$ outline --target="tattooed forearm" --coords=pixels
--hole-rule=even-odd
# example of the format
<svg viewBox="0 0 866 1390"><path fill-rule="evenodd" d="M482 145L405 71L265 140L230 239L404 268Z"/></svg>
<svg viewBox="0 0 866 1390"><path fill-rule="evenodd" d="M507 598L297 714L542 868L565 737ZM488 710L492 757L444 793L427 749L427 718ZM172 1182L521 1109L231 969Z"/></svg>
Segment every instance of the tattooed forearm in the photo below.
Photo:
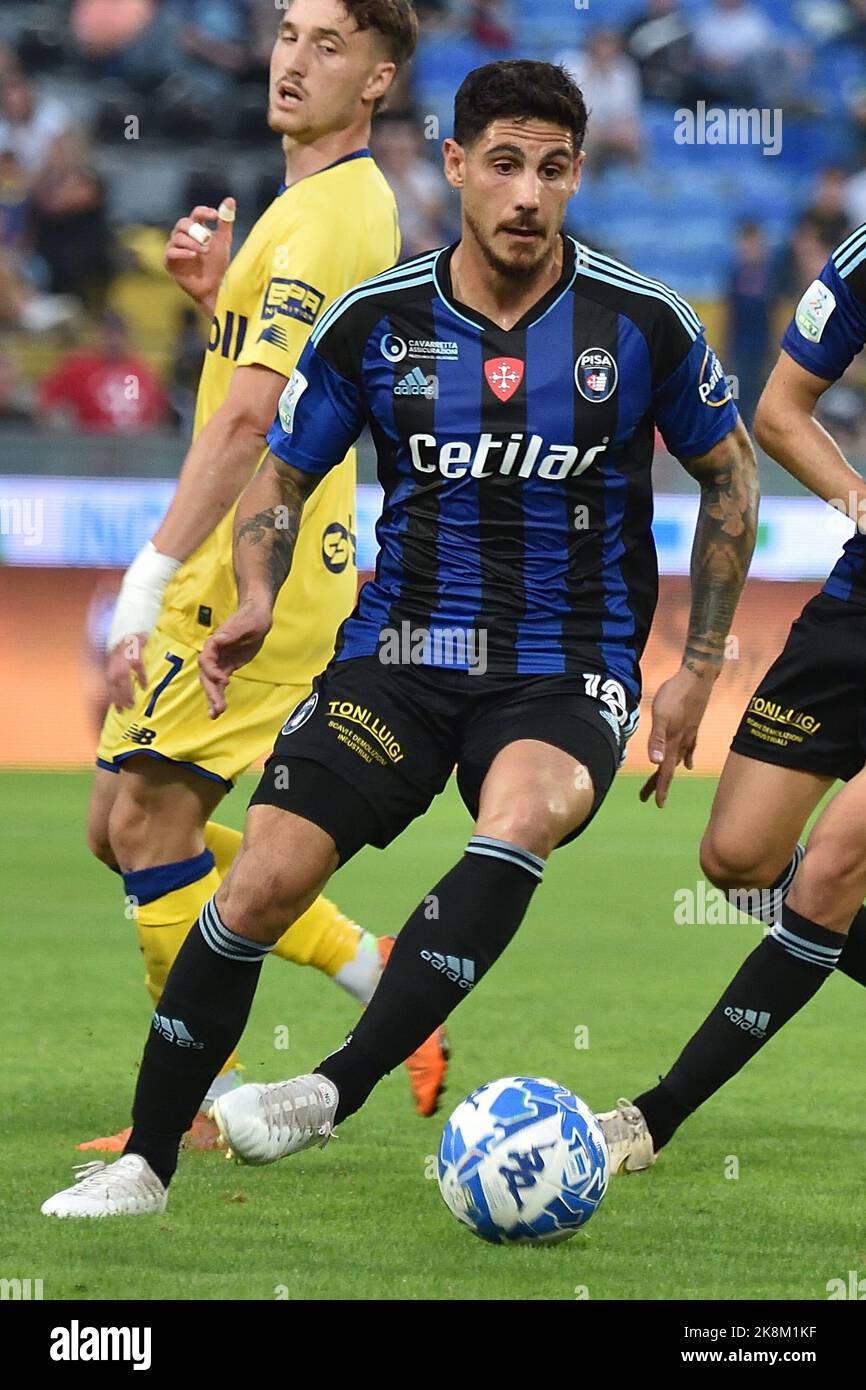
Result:
<svg viewBox="0 0 866 1390"><path fill-rule="evenodd" d="M690 461L686 466L702 485L701 501L692 555L692 604L684 660L686 668L699 675L721 668L732 621L747 576L756 538L759 492L755 454L742 424L702 459Z"/></svg>
<svg viewBox="0 0 866 1390"><path fill-rule="evenodd" d="M268 577L272 594L275 598L289 574L300 523L300 508L296 509L281 505L264 512L261 512L239 525L234 544L239 547L245 544L264 547Z"/></svg>
<svg viewBox="0 0 866 1390"><path fill-rule="evenodd" d="M272 604L290 572L306 494L297 478L270 456L241 499L236 516L234 542L234 562L240 602L251 593L266 593Z"/></svg>

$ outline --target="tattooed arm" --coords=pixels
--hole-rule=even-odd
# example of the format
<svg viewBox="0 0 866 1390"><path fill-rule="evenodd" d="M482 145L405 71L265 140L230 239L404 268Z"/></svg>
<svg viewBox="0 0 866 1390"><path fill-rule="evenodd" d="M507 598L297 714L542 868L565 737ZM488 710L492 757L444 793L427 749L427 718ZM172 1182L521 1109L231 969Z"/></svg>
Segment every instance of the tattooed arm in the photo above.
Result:
<svg viewBox="0 0 866 1390"><path fill-rule="evenodd" d="M685 468L701 485L701 500L691 562L692 600L690 621L683 666L701 679L718 676L725 653L725 646L753 554L757 528L759 486L755 456L749 437L742 423L703 458L683 462Z"/></svg>
<svg viewBox="0 0 866 1390"><path fill-rule="evenodd" d="M249 601L265 605L271 610L278 594L290 571L304 504L320 478L295 470L271 453L267 457L261 469L240 500L235 519L233 558L240 606Z"/></svg>
<svg viewBox="0 0 866 1390"><path fill-rule="evenodd" d="M749 568L756 537L759 496L759 486L754 451L742 422L704 457L683 461L688 472L701 484L701 500L692 556L692 600L689 627L681 671L658 690L653 707L653 723L649 747L650 759L659 769L645 785L640 797L646 801L654 792L657 805L663 808L676 768L681 761L691 770L699 728L716 679L722 667L728 635Z"/></svg>
<svg viewBox="0 0 866 1390"><path fill-rule="evenodd" d="M290 467L271 453L239 501L234 526L234 565L238 591L238 609L208 640L199 660L201 682L206 693L211 717L216 719L226 708L225 691L232 674L258 654L271 627L275 600L290 571L305 501L320 479Z"/></svg>

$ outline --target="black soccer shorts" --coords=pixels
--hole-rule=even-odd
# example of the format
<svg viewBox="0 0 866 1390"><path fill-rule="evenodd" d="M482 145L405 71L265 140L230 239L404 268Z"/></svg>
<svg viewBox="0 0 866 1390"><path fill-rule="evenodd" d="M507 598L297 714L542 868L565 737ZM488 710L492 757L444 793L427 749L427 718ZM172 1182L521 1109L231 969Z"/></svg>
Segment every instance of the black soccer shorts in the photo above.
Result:
<svg viewBox="0 0 866 1390"><path fill-rule="evenodd" d="M461 797L473 818L477 816L482 783L499 751L517 740L534 739L559 747L584 764L591 775L595 796L591 815L572 839L584 830L599 809L624 758L626 744L637 725L636 703L617 680L601 672L576 675L492 676L431 667L382 664L376 656L333 662L285 724L250 805L274 805L319 825L334 839L343 863L367 843L383 849L429 808L456 766Z"/></svg>
<svg viewBox="0 0 866 1390"><path fill-rule="evenodd" d="M763 762L847 781L863 769L866 759L866 607L854 602L842 601L822 592L809 602L792 627L786 645L752 697L731 746L732 751Z"/></svg>

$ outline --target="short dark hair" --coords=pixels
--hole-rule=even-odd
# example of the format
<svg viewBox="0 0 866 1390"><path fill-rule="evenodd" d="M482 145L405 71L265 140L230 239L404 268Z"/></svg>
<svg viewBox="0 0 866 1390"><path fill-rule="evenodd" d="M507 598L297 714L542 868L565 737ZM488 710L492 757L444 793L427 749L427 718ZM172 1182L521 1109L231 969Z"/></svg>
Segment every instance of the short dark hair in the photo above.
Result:
<svg viewBox="0 0 866 1390"><path fill-rule="evenodd" d="M506 118L525 119L536 118L564 127L573 133L577 152L582 148L587 126L587 109L581 90L564 67L540 61L526 60L507 60L489 64L471 72L460 87L455 100L454 138L464 147L473 144L492 121Z"/></svg>
<svg viewBox="0 0 866 1390"><path fill-rule="evenodd" d="M385 39L389 58L400 68L412 58L417 47L419 36L419 23L413 0L339 0L360 31L374 30Z"/></svg>

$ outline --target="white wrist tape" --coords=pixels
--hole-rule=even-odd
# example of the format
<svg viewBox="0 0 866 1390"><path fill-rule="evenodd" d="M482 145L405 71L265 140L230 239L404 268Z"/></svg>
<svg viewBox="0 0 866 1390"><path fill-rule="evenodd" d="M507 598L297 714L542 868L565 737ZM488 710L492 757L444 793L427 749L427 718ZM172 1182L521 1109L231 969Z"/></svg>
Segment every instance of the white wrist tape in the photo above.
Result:
<svg viewBox="0 0 866 1390"><path fill-rule="evenodd" d="M125 574L114 611L108 639L108 649L112 650L125 636L141 633L149 634L156 625L166 587L181 565L179 561L159 553L149 541L135 559Z"/></svg>

